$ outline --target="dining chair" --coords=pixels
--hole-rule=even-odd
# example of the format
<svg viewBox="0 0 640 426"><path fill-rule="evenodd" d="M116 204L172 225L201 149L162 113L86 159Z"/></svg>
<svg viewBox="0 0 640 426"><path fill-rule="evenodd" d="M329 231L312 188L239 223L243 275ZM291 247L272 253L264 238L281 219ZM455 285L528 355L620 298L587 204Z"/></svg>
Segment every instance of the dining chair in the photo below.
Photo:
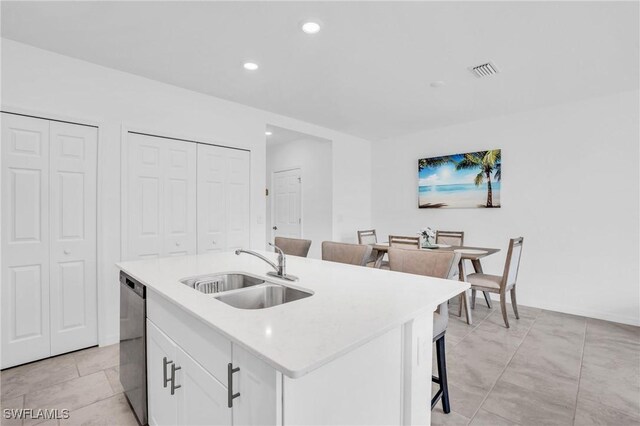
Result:
<svg viewBox="0 0 640 426"><path fill-rule="evenodd" d="M457 280L461 254L450 251L437 251L390 248L388 253L390 261L390 270L395 271L440 278ZM432 381L439 385L439 389L430 401L432 410L441 398L444 413L450 413L450 403L447 378L445 347L445 336L448 323L448 305L445 301L438 307L438 311L434 314L433 337L436 347L436 356L438 376L432 376Z"/></svg>
<svg viewBox="0 0 640 426"><path fill-rule="evenodd" d="M519 317L516 300L516 284L523 244L523 238L519 237L510 240L504 270L502 276L479 273L474 273L467 275L467 282L471 284L472 294L471 307L475 307L475 294L476 290L491 293L495 293L500 295L500 302L503 319L507 328L509 328L509 324L506 307L506 292L510 292L512 307L517 320Z"/></svg>
<svg viewBox="0 0 640 426"><path fill-rule="evenodd" d="M303 257L307 257L312 242L311 240L291 238L281 237L275 237L274 244L284 252L284 254L289 255Z"/></svg>
<svg viewBox="0 0 640 426"><path fill-rule="evenodd" d="M360 266L365 266L371 254L372 248L370 245L355 244L327 241L322 242L322 260Z"/></svg>
<svg viewBox="0 0 640 426"><path fill-rule="evenodd" d="M401 236L389 235L389 246L391 247L420 249L420 237L418 236L412 237L414 236Z"/></svg>
<svg viewBox="0 0 640 426"><path fill-rule="evenodd" d="M377 243L377 237L375 228L374 229L366 230L357 231L358 239L358 244L364 244L371 245ZM366 263L366 267L367 266L373 267L377 258L378 254L377 250L373 249L369 258ZM388 261L383 260L380 266L380 269L388 269Z"/></svg>
<svg viewBox="0 0 640 426"><path fill-rule="evenodd" d="M436 235L435 240L436 244L446 244L454 246L464 246L464 231L444 231L436 230Z"/></svg>

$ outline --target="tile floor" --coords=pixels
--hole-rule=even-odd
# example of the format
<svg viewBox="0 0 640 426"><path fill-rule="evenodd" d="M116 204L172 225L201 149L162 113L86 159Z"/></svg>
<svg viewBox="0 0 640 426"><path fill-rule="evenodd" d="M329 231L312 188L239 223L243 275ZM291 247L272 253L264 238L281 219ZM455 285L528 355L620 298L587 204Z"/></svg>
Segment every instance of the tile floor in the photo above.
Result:
<svg viewBox="0 0 640 426"><path fill-rule="evenodd" d="M504 328L499 309L489 310L479 298L474 312L474 325L470 326L458 317L451 315L447 333L447 354L452 412L446 416L439 405L432 411L432 424L455 425L640 425L640 328L627 326L521 306L521 319L517 320L510 314L511 329ZM0 378L2 408L67 408L71 411L69 420L41 422L26 420L22 422L2 419L2 425L137 425L136 421L123 395L118 379L118 345L89 349L2 371ZM452 303L451 312L458 312Z"/></svg>

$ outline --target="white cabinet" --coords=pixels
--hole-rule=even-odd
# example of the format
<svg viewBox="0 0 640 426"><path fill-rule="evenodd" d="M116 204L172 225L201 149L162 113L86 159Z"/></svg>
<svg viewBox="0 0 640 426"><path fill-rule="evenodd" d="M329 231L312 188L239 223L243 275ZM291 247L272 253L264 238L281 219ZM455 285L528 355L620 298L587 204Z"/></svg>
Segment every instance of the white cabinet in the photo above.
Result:
<svg viewBox="0 0 640 426"><path fill-rule="evenodd" d="M150 321L147 321L148 390L149 425L232 425L232 411L227 405L227 387L218 381Z"/></svg>
<svg viewBox="0 0 640 426"><path fill-rule="evenodd" d="M1 277L2 297L2 368L4 368L97 344L96 271L96 199L97 131L95 127L77 125L2 113L2 264Z"/></svg>
<svg viewBox="0 0 640 426"><path fill-rule="evenodd" d="M212 251L230 250L249 246L250 236L250 153L246 151L209 145L199 144L197 150L198 183L197 188L198 253L204 253Z"/></svg>
<svg viewBox="0 0 640 426"><path fill-rule="evenodd" d="M278 402L277 384L282 382L281 375L267 364L222 336L199 320L152 291L147 292L147 357L149 424L154 425L176 424L183 425L266 425L276 423ZM238 394L234 399L229 397Z"/></svg>

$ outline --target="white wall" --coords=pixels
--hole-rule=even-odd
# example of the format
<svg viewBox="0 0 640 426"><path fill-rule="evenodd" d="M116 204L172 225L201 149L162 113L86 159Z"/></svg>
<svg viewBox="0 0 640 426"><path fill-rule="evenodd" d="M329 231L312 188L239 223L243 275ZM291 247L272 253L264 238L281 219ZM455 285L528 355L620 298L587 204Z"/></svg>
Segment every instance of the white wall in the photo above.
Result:
<svg viewBox="0 0 640 426"><path fill-rule="evenodd" d="M101 345L118 340L119 287L115 263L120 260L120 149L122 124L158 134L179 136L202 141L247 148L252 151L251 170L252 179L251 222L252 247L263 249L265 245L265 138L264 131L267 123L324 138L333 141L334 199L333 228L335 237L346 239L355 234L356 230L371 223L371 173L368 167L352 168L349 159L362 158L365 165L370 163L370 142L290 118L255 109L71 58L2 38L2 110L19 110L44 117L97 122L100 127L98 183L99 191L98 281L99 295L99 333ZM351 191L357 186L358 192Z"/></svg>
<svg viewBox="0 0 640 426"><path fill-rule="evenodd" d="M635 91L418 133L374 144L373 213L375 226L381 235L396 233L414 234L422 227L465 231L465 244L503 248L502 252L486 259L484 272L501 274L509 237L523 236L525 240L518 287L519 300L522 304L632 324L640 325L639 242L639 93ZM502 209L417 209L417 160L424 157L468 152L501 147L503 156Z"/></svg>
<svg viewBox="0 0 640 426"><path fill-rule="evenodd" d="M333 183L331 142L314 138L302 138L291 142L268 145L266 151L267 186L271 194L275 193L272 184L273 172L296 168L301 168L302 186L302 237L312 241L308 257L321 258L321 241L333 239L332 226ZM271 213L273 196L268 196L266 207L266 240L271 241Z"/></svg>

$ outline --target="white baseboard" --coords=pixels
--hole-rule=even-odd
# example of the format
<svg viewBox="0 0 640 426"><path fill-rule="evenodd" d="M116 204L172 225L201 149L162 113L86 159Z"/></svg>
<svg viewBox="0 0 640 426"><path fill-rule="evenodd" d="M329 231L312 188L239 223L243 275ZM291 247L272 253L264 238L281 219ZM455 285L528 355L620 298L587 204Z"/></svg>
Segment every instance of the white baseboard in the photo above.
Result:
<svg viewBox="0 0 640 426"><path fill-rule="evenodd" d="M563 313L596 319L636 326L640 326L640 317L635 318L618 315L616 313L597 311L586 310L579 308L558 304L521 303L518 300L518 305L536 308ZM491 296L492 301L495 301L499 303L499 295L492 293ZM484 301L482 295L478 293L476 303L483 303ZM508 299L508 303L510 303L510 299Z"/></svg>

